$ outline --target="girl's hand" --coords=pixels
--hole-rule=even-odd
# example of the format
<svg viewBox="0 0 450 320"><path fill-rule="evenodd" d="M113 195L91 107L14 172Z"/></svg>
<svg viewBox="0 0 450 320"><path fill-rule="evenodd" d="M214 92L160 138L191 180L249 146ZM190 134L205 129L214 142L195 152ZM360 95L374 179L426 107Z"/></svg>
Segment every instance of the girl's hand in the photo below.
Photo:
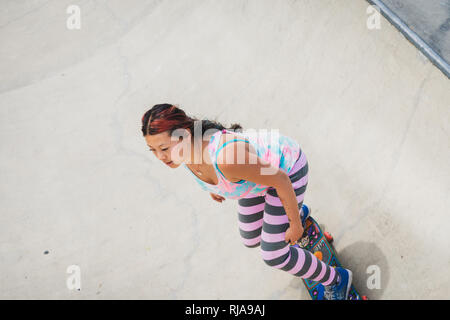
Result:
<svg viewBox="0 0 450 320"><path fill-rule="evenodd" d="M212 193L210 193L211 196L213 200L214 200L221 203L221 202L225 200L225 198L219 195Z"/></svg>
<svg viewBox="0 0 450 320"><path fill-rule="evenodd" d="M304 230L304 229L301 224L297 224L293 225L289 225L291 226L286 230L285 237L285 241L286 243L290 242L291 245L293 245L302 237Z"/></svg>

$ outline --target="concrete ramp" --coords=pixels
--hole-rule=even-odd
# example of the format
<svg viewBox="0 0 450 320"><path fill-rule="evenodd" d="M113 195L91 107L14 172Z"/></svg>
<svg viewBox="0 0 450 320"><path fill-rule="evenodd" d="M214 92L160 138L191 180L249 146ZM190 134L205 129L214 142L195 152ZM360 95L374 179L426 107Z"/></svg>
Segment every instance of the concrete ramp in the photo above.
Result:
<svg viewBox="0 0 450 320"><path fill-rule="evenodd" d="M304 201L312 207L314 216L335 236L335 245L344 263L354 271L355 285L371 299L444 299L450 297L450 209L450 88L448 78L381 16L379 28L368 28L368 2L325 0L272 1L268 0L230 1L195 0L177 1L92 1L40 0L29 2L4 1L0 15L0 262L0 299L309 299L300 279L266 266L258 250L244 247L239 237L236 202L230 199L221 204L213 201L182 167L171 171L148 151L140 131L141 115L155 103L175 103L194 116L216 119L227 126L234 121L246 128L277 129L297 140L309 159L310 178Z"/></svg>

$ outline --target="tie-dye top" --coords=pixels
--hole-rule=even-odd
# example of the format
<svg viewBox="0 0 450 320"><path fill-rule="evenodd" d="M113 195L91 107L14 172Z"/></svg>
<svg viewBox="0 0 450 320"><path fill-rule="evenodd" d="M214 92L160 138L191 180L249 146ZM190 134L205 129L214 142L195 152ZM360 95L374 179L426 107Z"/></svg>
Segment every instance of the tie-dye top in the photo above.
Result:
<svg viewBox="0 0 450 320"><path fill-rule="evenodd" d="M269 187L249 181L243 180L236 182L232 182L225 178L217 165L217 156L224 146L234 141L244 141L251 144L256 150L258 157L266 161L288 173L294 165L300 154L300 148L297 142L290 138L280 134L276 131L260 130L262 131L235 132L224 129L218 131L211 136L208 146L210 157L218 179L218 185L210 184L201 180L184 164L185 168L193 175L203 190L220 195L226 198L237 199L243 198L247 196L260 196L264 195ZM228 140L219 147L220 138L222 134L227 132L232 133L240 138Z"/></svg>

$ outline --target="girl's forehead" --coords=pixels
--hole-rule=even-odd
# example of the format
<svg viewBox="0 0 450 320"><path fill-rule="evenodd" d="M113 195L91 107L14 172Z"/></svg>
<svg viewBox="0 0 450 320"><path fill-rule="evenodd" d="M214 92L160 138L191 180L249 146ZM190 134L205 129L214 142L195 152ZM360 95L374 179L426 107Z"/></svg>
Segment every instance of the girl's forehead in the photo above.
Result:
<svg viewBox="0 0 450 320"><path fill-rule="evenodd" d="M147 144L151 145L153 147L157 147L161 145L162 144L168 144L172 143L171 135L170 137L167 132L164 132L159 134L153 135L146 135L145 138L147 142ZM176 142L176 140L173 140L173 142Z"/></svg>

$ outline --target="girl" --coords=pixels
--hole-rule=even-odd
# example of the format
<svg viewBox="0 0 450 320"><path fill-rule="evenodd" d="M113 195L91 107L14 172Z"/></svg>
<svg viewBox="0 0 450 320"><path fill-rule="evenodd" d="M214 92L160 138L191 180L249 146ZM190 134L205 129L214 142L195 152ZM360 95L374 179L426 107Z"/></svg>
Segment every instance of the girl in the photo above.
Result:
<svg viewBox="0 0 450 320"><path fill-rule="evenodd" d="M265 130L257 134L243 133L241 125L235 124L227 129L217 121L201 120L187 116L185 112L176 106L169 104L159 104L154 106L142 116L142 132L147 144L156 157L171 168L178 168L182 163L204 190L209 192L213 200L221 202L228 198L238 200L238 214L240 234L244 245L251 248L260 246L262 258L268 266L288 272L295 276L320 282L325 289L320 298L339 300L347 299L352 280L352 274L350 270L332 267L322 262L307 250L292 246L300 239L303 233L303 223L309 214L309 209L303 202L308 179L308 161L296 141L286 136Z"/></svg>

